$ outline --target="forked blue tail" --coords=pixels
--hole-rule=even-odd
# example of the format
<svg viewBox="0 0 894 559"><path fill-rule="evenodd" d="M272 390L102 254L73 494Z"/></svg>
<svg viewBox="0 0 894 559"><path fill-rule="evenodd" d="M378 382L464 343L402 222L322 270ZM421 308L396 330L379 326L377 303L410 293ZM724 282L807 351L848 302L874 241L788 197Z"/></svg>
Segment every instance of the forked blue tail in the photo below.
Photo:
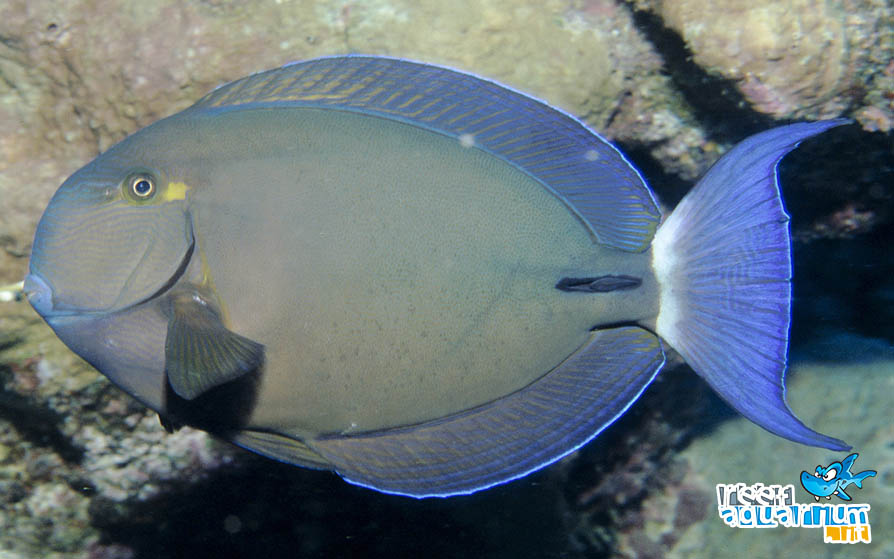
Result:
<svg viewBox="0 0 894 559"><path fill-rule="evenodd" d="M786 403L784 379L790 321L791 281L791 251L788 220L777 183L778 161L802 140L848 121L842 119L820 122L795 124L769 130L746 139L721 158L674 210L656 234L653 244L653 263L661 288L657 332L733 407L766 430L794 441L835 450L847 450L848 444L809 429L792 412Z"/></svg>

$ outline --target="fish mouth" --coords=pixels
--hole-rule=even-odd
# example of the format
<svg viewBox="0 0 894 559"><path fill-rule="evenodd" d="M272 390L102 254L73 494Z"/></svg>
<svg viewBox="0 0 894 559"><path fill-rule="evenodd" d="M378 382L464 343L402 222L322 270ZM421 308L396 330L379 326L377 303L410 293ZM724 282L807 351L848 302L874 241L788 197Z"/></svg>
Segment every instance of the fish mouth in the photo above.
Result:
<svg viewBox="0 0 894 559"><path fill-rule="evenodd" d="M155 291L149 295L126 306L111 310L62 310L55 308L53 290L49 283L39 274L35 272L28 273L25 278L23 288L23 293L32 306L47 322L68 321L76 319L88 319L92 317L115 314L127 311L144 304L163 295L175 285L185 273L192 259L195 248L195 238L193 237L177 268L170 278Z"/></svg>
<svg viewBox="0 0 894 559"><path fill-rule="evenodd" d="M23 293L31 305L41 316L46 317L53 313L53 302L52 289L49 285L39 274L33 272L26 275L23 284Z"/></svg>

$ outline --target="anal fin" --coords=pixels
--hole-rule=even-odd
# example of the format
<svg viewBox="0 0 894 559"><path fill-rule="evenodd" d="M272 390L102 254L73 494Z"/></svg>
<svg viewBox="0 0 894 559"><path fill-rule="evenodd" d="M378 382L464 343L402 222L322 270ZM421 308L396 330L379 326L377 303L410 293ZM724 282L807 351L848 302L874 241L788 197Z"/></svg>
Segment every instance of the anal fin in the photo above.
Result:
<svg viewBox="0 0 894 559"><path fill-rule="evenodd" d="M232 443L261 455L283 462L315 469L332 469L332 465L327 462L324 458L312 450L300 440L271 432L251 430L241 430L227 437Z"/></svg>
<svg viewBox="0 0 894 559"><path fill-rule="evenodd" d="M467 494L518 478L558 460L592 439L624 412L653 379L665 360L657 336L637 326L594 331L589 342L555 369L519 391L482 406L445 418L407 427L353 435L331 435L308 441L309 446L333 464L337 472L349 482L386 492L418 497Z"/></svg>

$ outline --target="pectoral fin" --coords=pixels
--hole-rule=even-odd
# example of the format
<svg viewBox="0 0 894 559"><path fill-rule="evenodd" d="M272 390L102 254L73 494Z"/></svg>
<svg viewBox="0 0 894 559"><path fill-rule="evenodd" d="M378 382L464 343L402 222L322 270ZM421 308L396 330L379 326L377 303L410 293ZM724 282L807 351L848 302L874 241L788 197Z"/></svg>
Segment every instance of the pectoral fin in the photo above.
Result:
<svg viewBox="0 0 894 559"><path fill-rule="evenodd" d="M179 297L173 302L165 344L166 371L168 380L176 395L190 401L210 389L234 380L259 368L264 362L264 346L227 329L222 322L218 312L199 295L184 297Z"/></svg>

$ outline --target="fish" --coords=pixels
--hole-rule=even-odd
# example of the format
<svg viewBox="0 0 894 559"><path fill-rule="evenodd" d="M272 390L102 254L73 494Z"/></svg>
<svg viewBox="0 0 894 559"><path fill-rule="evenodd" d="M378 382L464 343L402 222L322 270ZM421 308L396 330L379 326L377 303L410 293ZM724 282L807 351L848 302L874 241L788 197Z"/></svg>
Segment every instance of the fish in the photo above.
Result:
<svg viewBox="0 0 894 559"><path fill-rule="evenodd" d="M814 496L815 500L819 501L821 496L831 500L832 495L836 495L843 500L849 501L853 499L843 490L852 484L858 488L862 488L862 482L868 477L873 477L877 475L877 470L867 470L853 475L850 470L858 456L858 453L852 453L841 462L834 462L825 468L818 464L814 475L802 470L801 483L805 490Z"/></svg>
<svg viewBox="0 0 894 559"><path fill-rule="evenodd" d="M747 138L715 163L663 222L655 197L636 168L615 147L576 118L535 98L490 80L441 66L388 57L355 55L308 60L251 75L217 88L191 106L122 140L63 181L38 222L23 290L28 300L63 342L122 389L159 414L166 428L192 425L253 452L290 464L333 471L351 483L383 492L422 498L468 494L520 478L560 459L587 443L623 415L658 374L671 347L730 405L762 428L791 441L836 450L849 448L844 442L808 429L788 408L784 392L791 296L791 242L775 167L801 141L849 121L842 119L784 125Z"/></svg>

